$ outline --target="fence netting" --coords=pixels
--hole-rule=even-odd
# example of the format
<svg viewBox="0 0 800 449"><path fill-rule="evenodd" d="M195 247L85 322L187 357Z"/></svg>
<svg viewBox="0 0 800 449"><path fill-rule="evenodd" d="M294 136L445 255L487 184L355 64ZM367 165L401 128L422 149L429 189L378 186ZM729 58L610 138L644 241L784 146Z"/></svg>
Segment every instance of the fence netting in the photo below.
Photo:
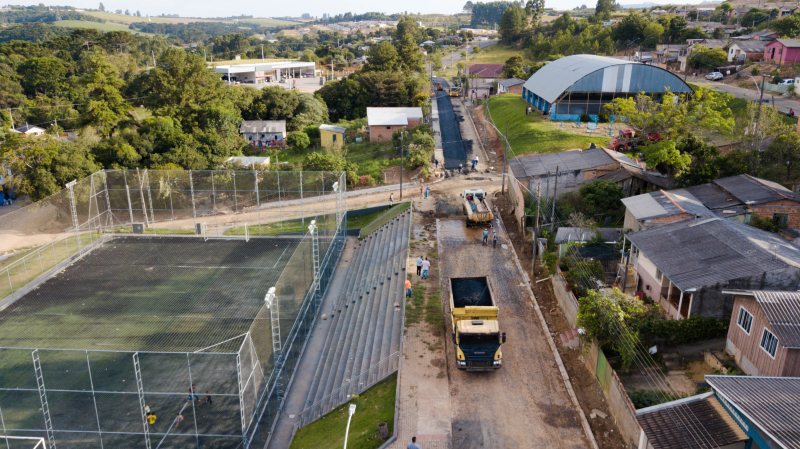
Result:
<svg viewBox="0 0 800 449"><path fill-rule="evenodd" d="M43 438L49 447L161 448L263 446L292 375L343 246L346 227L343 173L322 172L105 170L78 181L52 196L0 218L0 235L11 255L0 263L0 425L6 441L15 447ZM265 294L275 286L277 315L266 307ZM151 425L148 411L157 417Z"/></svg>

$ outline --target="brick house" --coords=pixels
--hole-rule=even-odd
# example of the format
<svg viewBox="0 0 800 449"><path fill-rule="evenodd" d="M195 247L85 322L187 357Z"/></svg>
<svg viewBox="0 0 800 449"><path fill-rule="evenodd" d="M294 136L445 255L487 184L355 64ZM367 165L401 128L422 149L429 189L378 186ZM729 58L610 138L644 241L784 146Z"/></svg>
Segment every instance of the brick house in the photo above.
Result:
<svg viewBox="0 0 800 449"><path fill-rule="evenodd" d="M646 171L625 155L612 150L598 147L585 150L572 150L563 152L514 158L509 161L509 167L516 178L528 186L532 191L536 191L538 185L542 193L553 192L559 195L568 192L578 190L582 185L597 179L613 181L620 186L627 195L635 194L647 190L666 188L673 185L672 179L657 173Z"/></svg>
<svg viewBox="0 0 800 449"><path fill-rule="evenodd" d="M782 65L791 64L795 64L800 61L800 39L777 39L766 45L764 53L764 61Z"/></svg>
<svg viewBox="0 0 800 449"><path fill-rule="evenodd" d="M511 78L497 81L498 87L497 94L510 93L520 95L522 95L522 88L525 81L517 78Z"/></svg>
<svg viewBox="0 0 800 449"><path fill-rule="evenodd" d="M624 235L630 250L620 265L620 278L624 278L624 286L634 285L635 291L646 295L663 307L665 315L673 319L682 319L698 315L726 320L731 317L735 297L725 291L763 289L781 291L797 290L800 280L800 247L774 234L735 221L714 217L710 218L682 220ZM627 279L625 273L630 273L629 267L633 269L633 279Z"/></svg>
<svg viewBox="0 0 800 449"><path fill-rule="evenodd" d="M753 290L755 291L727 291L723 293L734 295L735 299L725 350L734 357L737 363L749 376L761 376L800 377L800 292Z"/></svg>
<svg viewBox="0 0 800 449"><path fill-rule="evenodd" d="M423 115L421 108L417 107L367 107L367 115L370 138L370 142L385 142L391 140L393 132L408 129L412 129L422 123Z"/></svg>
<svg viewBox="0 0 800 449"><path fill-rule="evenodd" d="M635 231L688 218L709 217L718 217L749 224L753 215L774 220L781 228L800 229L800 195L774 182L744 174L713 181L709 183L681 189L654 192L623 199L626 209L624 227Z"/></svg>

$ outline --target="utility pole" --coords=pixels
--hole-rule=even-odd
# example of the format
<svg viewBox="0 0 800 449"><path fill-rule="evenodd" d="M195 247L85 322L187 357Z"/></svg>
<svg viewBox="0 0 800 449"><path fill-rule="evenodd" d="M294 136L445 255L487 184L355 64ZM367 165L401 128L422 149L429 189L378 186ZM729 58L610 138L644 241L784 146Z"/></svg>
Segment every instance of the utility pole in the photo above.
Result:
<svg viewBox="0 0 800 449"><path fill-rule="evenodd" d="M154 56L154 52L155 51L151 50L151 54L153 62L154 68L156 67L156 61Z"/></svg>
<svg viewBox="0 0 800 449"><path fill-rule="evenodd" d="M689 64L693 48L690 48L687 57L686 61L684 78L684 82L686 82L688 76L689 68Z"/></svg>
<svg viewBox="0 0 800 449"><path fill-rule="evenodd" d="M556 205L557 191L557 184L559 171L559 167L557 166L556 170L556 174L554 184L554 193L552 203L552 209L550 229L553 230L554 225Z"/></svg>
<svg viewBox="0 0 800 449"><path fill-rule="evenodd" d="M401 160L400 187L400 200L402 200L403 196L403 180L404 158L404 133L405 132L401 131Z"/></svg>
<svg viewBox="0 0 800 449"><path fill-rule="evenodd" d="M505 194L505 181L507 170L507 150L508 144L507 140L508 132L508 122L507 120L506 126L506 130L504 144L504 151L503 172L503 176L501 192Z"/></svg>
<svg viewBox="0 0 800 449"><path fill-rule="evenodd" d="M757 111L757 115L756 117L754 129L757 129L758 124L760 117L762 104L763 102L763 95L765 87L764 82L765 75L762 75L762 80L760 93Z"/></svg>
<svg viewBox="0 0 800 449"><path fill-rule="evenodd" d="M540 192L541 182L537 186L536 201L537 199L536 220L534 226L534 234L532 240L533 247L532 250L532 268L531 279L533 279L535 273L536 257L536 249L538 244L539 226L540 199Z"/></svg>
<svg viewBox="0 0 800 449"><path fill-rule="evenodd" d="M264 60L264 48L262 43L261 48L262 63L266 62Z"/></svg>
<svg viewBox="0 0 800 449"><path fill-rule="evenodd" d="M484 125L483 142L484 147L486 144L486 132L487 126L488 106L488 98L484 103Z"/></svg>

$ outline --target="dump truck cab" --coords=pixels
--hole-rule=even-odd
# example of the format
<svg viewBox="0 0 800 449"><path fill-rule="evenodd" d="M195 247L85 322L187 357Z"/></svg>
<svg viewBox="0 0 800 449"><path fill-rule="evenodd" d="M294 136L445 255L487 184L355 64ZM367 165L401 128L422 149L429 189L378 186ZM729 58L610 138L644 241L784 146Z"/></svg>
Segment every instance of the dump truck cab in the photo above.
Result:
<svg viewBox="0 0 800 449"><path fill-rule="evenodd" d="M449 96L452 97L458 97L460 92L460 89L457 87L450 87L449 92Z"/></svg>

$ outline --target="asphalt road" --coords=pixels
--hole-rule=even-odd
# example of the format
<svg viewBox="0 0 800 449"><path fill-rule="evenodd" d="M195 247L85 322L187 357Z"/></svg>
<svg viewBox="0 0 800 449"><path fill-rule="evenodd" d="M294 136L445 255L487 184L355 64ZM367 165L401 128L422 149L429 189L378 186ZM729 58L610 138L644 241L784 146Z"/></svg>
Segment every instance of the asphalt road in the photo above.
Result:
<svg viewBox="0 0 800 449"><path fill-rule="evenodd" d="M454 64L458 61L465 58L459 54L463 51L460 47L457 51L449 55L443 57L442 62L443 67L446 68ZM493 40L489 41L473 42L467 50L467 55L474 53L472 47L477 45L481 49L486 47L490 45L496 44L499 40Z"/></svg>
<svg viewBox="0 0 800 449"><path fill-rule="evenodd" d="M729 93L736 97L756 101L759 99L759 94L757 91L724 84L724 82L717 82L709 81L701 77L697 77L689 76L687 81L702 85L707 85L713 90ZM797 113L800 109L800 101L782 96L778 93L766 90L764 93L763 100L767 100L764 105L776 106L777 110L783 113L788 113L791 107Z"/></svg>
<svg viewBox="0 0 800 449"><path fill-rule="evenodd" d="M441 83L444 89L441 91L435 91L438 108L441 135L445 169L458 169L460 163L466 165L466 149L460 131L458 124L463 118L456 116L452 106L451 99L448 95L449 84L444 78L434 78L434 84Z"/></svg>

